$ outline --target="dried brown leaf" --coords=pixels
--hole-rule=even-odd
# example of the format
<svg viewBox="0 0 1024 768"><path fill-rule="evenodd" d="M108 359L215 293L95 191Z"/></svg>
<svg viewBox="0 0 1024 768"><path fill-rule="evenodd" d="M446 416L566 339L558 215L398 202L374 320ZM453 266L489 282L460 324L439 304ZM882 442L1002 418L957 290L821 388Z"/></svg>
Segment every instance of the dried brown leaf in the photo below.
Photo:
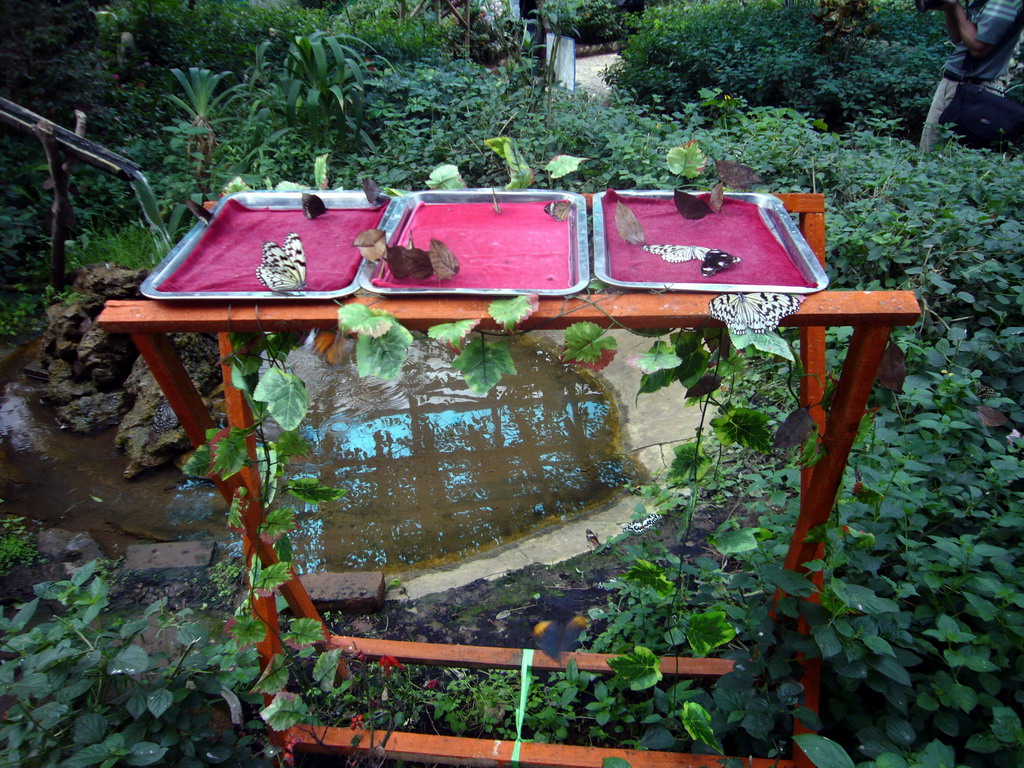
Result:
<svg viewBox="0 0 1024 768"><path fill-rule="evenodd" d="M674 202L679 213L685 218L693 220L701 219L712 212L712 209L707 202L697 197L682 190L678 189L674 191Z"/></svg>
<svg viewBox="0 0 1024 768"><path fill-rule="evenodd" d="M747 189L754 184L763 183L763 180L756 171L750 167L741 163L725 160L715 160L716 171L721 181L730 188L741 190Z"/></svg>
<svg viewBox="0 0 1024 768"><path fill-rule="evenodd" d="M710 206L714 212L719 212L724 204L724 184L720 181L712 189L708 201Z"/></svg>
<svg viewBox="0 0 1024 768"><path fill-rule="evenodd" d="M625 242L635 245L642 245L646 243L646 237L642 226L634 212L630 209L619 199L616 204L615 217L616 227L620 236Z"/></svg>
<svg viewBox="0 0 1024 768"><path fill-rule="evenodd" d="M979 405L976 410L983 425L991 427L996 427L1001 426L1008 421L1008 417L1000 411L985 405Z"/></svg>
<svg viewBox="0 0 1024 768"><path fill-rule="evenodd" d="M882 356L877 377L880 385L899 394L903 392L903 383L906 377L906 365L904 353L895 343L890 340Z"/></svg>
<svg viewBox="0 0 1024 768"><path fill-rule="evenodd" d="M386 255L386 233L382 230L374 228L363 231L358 235L353 243L354 246L359 249L362 256L372 262L376 262Z"/></svg>
<svg viewBox="0 0 1024 768"><path fill-rule="evenodd" d="M688 398L702 397L715 391L719 388L722 382L722 377L712 373L708 373L687 390L685 397Z"/></svg>
<svg viewBox="0 0 1024 768"><path fill-rule="evenodd" d="M425 279L433 276L434 271L429 254L425 251L416 247L388 246L386 254L387 264L393 276L398 279L404 279L408 277L415 279Z"/></svg>
<svg viewBox="0 0 1024 768"><path fill-rule="evenodd" d="M800 407L789 414L777 431L773 443L773 448L785 450L801 445L806 439L815 425L807 407Z"/></svg>
<svg viewBox="0 0 1024 768"><path fill-rule="evenodd" d="M431 239L431 244L428 253L429 259L434 273L439 280L445 280L450 279L459 272L460 266L457 257L444 242L436 239Z"/></svg>

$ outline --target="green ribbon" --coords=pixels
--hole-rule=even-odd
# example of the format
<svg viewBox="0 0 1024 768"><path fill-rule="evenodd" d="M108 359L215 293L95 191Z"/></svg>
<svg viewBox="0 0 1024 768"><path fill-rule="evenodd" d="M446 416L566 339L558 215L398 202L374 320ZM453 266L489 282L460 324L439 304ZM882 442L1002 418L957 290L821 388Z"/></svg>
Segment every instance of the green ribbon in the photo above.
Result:
<svg viewBox="0 0 1024 768"><path fill-rule="evenodd" d="M521 732L530 688L532 680L532 663L534 655L534 649L524 649L522 653L521 676L521 691L519 704L515 716L517 737L511 757L512 766L518 766L521 743Z"/></svg>

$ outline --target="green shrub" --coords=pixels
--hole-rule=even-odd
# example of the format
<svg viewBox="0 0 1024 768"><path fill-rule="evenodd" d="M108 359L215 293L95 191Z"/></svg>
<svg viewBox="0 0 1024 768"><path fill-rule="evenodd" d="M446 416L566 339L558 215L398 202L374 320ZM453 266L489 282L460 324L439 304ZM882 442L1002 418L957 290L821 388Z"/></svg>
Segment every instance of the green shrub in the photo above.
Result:
<svg viewBox="0 0 1024 768"><path fill-rule="evenodd" d="M239 649L233 641L212 641L204 627L185 612L170 616L164 609L165 601L156 602L137 617L121 618L108 613L107 586L101 578L92 576L96 563L89 563L67 581L36 585L37 598L9 617L0 614L0 634L6 657L0 665L0 686L11 701L0 724L0 737L7 760L16 765L79 768L95 765L199 765L223 763L241 767L270 766L257 755L252 737L230 726L244 723L244 705L255 703L247 690L259 673L255 651ZM58 601L64 615L33 623L41 599ZM217 709L230 715L213 718Z"/></svg>
<svg viewBox="0 0 1024 768"><path fill-rule="evenodd" d="M614 0L547 0L543 5L543 13L555 33L572 37L582 44L599 44L620 40L636 25L635 16L620 10Z"/></svg>
<svg viewBox="0 0 1024 768"><path fill-rule="evenodd" d="M883 6L873 19L880 27L879 36L842 47L842 55L817 49L821 31L809 15L816 6L805 0L786 5L773 0L760 0L743 6L724 0L700 5L674 5L648 10L638 31L630 37L621 62L613 71L612 80L644 102L652 103L656 96L670 110L699 99L701 89L717 89L726 94L742 97L750 106L788 106L839 129L867 115L900 120L900 130L913 133L923 122L944 56L941 25L930 15L919 15L902 5Z"/></svg>
<svg viewBox="0 0 1024 768"><path fill-rule="evenodd" d="M38 560L39 555L34 538L24 524L24 518L16 516L0 519L0 576L6 573L13 567L19 565L28 565Z"/></svg>

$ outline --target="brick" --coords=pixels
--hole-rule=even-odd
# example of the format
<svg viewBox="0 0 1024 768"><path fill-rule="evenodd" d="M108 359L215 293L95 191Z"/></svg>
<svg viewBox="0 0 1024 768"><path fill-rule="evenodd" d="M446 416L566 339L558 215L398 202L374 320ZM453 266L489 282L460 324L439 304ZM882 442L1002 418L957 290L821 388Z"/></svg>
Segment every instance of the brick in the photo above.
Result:
<svg viewBox="0 0 1024 768"><path fill-rule="evenodd" d="M375 613L382 607L384 598L384 574L380 571L373 572L315 573L301 575L300 579L317 608L322 611L339 611L346 614L360 614Z"/></svg>
<svg viewBox="0 0 1024 768"><path fill-rule="evenodd" d="M213 559L214 545L207 542L185 541L154 544L138 544L127 547L125 554L125 567L132 570L144 570L209 567Z"/></svg>

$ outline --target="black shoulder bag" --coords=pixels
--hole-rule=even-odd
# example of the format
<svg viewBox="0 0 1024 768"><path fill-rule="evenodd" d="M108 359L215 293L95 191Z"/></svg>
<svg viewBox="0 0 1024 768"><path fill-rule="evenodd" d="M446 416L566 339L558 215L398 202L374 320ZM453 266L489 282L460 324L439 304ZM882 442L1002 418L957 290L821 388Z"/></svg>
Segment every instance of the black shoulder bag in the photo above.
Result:
<svg viewBox="0 0 1024 768"><path fill-rule="evenodd" d="M1014 140L1024 129L1024 105L1007 97L1000 92L982 85L965 81L977 62L969 53L965 59L964 74L952 100L940 116L939 123L948 125L971 145L986 147L1000 141ZM1015 35L1020 33L1024 12L1023 8L1008 34Z"/></svg>

